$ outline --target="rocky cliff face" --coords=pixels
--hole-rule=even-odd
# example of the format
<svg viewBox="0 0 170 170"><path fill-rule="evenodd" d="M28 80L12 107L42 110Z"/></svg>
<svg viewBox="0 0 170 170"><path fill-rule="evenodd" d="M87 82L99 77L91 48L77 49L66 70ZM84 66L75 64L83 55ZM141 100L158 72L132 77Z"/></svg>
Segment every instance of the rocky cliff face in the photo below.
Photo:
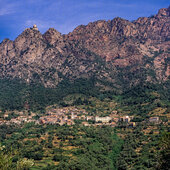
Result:
<svg viewBox="0 0 170 170"><path fill-rule="evenodd" d="M66 35L62 35L52 27L43 36L37 29L29 28L27 29L13 41L6 39L0 44L0 77L19 78L29 83L34 82L42 83L45 87L54 87L64 79L68 79L71 81L81 78L89 78L94 77L98 81L96 85L106 88L116 87L114 88L129 87L142 81L142 82L161 83L167 81L170 74L169 56L170 44L170 7L168 8L160 9L157 15L148 18L144 17L138 19L132 22L119 18L107 21L102 20L79 26L72 32Z"/></svg>

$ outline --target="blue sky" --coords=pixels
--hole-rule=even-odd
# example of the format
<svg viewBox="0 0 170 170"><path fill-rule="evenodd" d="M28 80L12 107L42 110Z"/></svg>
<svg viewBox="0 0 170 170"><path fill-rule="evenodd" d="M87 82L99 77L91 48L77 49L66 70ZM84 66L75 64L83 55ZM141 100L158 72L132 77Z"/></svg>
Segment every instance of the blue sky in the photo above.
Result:
<svg viewBox="0 0 170 170"><path fill-rule="evenodd" d="M33 24L37 24L39 29L43 34L48 28L52 27L56 29L63 34L70 32L79 25L84 24L98 20L110 20L118 16L130 20L134 20L141 16L149 16L158 12L158 9L168 7L170 4L169 0L0 0L0 43L4 38L8 38L14 40L25 28L32 27Z"/></svg>

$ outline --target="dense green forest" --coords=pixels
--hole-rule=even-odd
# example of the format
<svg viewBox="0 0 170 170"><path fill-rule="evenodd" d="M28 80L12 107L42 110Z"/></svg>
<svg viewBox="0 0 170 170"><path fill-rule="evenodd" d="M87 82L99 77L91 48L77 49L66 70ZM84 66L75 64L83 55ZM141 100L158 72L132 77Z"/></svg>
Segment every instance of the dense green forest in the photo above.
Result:
<svg viewBox="0 0 170 170"><path fill-rule="evenodd" d="M134 115L133 121L138 124L134 127L129 127L125 124L119 123L116 127L104 126L92 126L88 127L81 125L81 121L75 121L76 124L71 126L65 125L61 126L57 125L42 125L31 123L17 125L13 124L7 125L4 124L0 125L0 169L8 170L13 169L30 169L35 170L42 169L44 170L61 169L65 170L70 169L74 170L93 169L108 169L112 170L161 169L165 170L170 168L168 164L170 151L169 150L169 129L164 123L168 121L168 116L170 110L168 80L166 85L141 84L128 90L119 93L114 90L103 91L98 87L94 86L97 80L93 79L80 79L73 82L66 80L62 81L56 88L46 88L40 85L34 84L29 85L17 80L0 79L0 102L1 118L5 112L10 110L25 111L25 110L36 113L38 117L44 114L47 106L55 104L60 107L75 106L82 108L93 115L108 116L114 109L120 113L126 115ZM154 116L155 114L160 116L160 124L150 124L146 121L150 116ZM16 116L14 113L8 117Z"/></svg>
<svg viewBox="0 0 170 170"><path fill-rule="evenodd" d="M92 79L88 80L82 79L76 81L76 82L72 83L67 80L62 81L56 88L45 88L44 86L35 84L31 84L29 85L24 83L19 80L0 79L0 108L3 110L13 110L15 109L19 110L24 109L25 102L26 103L28 103L31 110L35 111L39 110L43 110L46 106L51 105L55 103L64 104L62 101L63 97L67 96L69 94L79 93L84 94L88 96L92 95L93 96L97 95L98 91L98 89L94 87L94 82Z"/></svg>
<svg viewBox="0 0 170 170"><path fill-rule="evenodd" d="M24 110L27 104L27 109L34 111L39 111L44 112L45 107L54 104L58 104L64 107L69 105L69 104L64 101L65 97L69 95L80 94L86 97L77 99L72 103L70 105L87 105L92 102L88 100L91 96L103 101L104 99L113 100L121 105L118 106L125 110L129 110L132 114L143 116L141 117L146 117L148 112L152 111L156 107L161 107L168 108L169 111L170 105L169 101L170 91L168 87L168 81L165 86L161 85L146 84L141 84L135 87L125 91L121 94L114 91L100 91L100 88L95 86L96 81L94 77L93 79L86 80L88 79L81 79L71 82L67 80L63 80L56 88L46 88L43 86L35 84L31 84L29 85L24 83L19 80L0 79L0 108L2 111L9 110Z"/></svg>
<svg viewBox="0 0 170 170"><path fill-rule="evenodd" d="M71 128L64 126L52 126L54 125L43 126L30 124L26 124L22 129L16 127L11 130L10 131L11 127L0 126L1 135L0 138L1 143L6 146L6 149L12 147L13 150L17 150L17 153L14 157L12 161L15 167L16 162L22 158L26 158L28 159L35 160L35 164L34 169L91 169L116 169L116 161L119 154L121 150L123 144L123 140L118 137L113 129L109 127L96 128L92 127L82 127L78 125L78 124Z"/></svg>
<svg viewBox="0 0 170 170"><path fill-rule="evenodd" d="M163 133L168 129L160 124L158 128L160 133L158 134L153 133L145 134L146 125L140 123L136 128L130 129L116 127L118 128L112 128L107 126L97 127L87 127L76 124L71 127L64 125L65 126L47 125L44 126L40 125L35 125L31 123L24 125L22 128L17 126L5 126L7 125L0 126L0 137L1 147L6 146L0 152L1 155L0 160L0 168L2 169L5 156L8 156L10 160L6 160L9 167L6 169L15 169L19 166L21 161L25 159L27 163L21 166L28 166L33 170L44 169L42 170L56 169L60 170L75 169L79 170L86 169L108 169L112 170L117 169L121 170L132 169L163 169L165 170L169 168L168 164L170 151L169 149L170 133Z"/></svg>

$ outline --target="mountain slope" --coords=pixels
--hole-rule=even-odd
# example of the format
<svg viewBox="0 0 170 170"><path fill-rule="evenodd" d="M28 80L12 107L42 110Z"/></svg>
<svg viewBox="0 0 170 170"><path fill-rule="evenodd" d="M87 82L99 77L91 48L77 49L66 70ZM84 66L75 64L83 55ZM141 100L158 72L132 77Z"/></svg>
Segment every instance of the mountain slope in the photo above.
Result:
<svg viewBox="0 0 170 170"><path fill-rule="evenodd" d="M93 77L96 81L96 86L102 87L103 90L110 89L119 89L120 91L138 84L146 82L157 84L165 82L168 80L170 68L169 63L169 52L170 46L169 42L170 34L170 7L168 8L160 9L157 15L148 18L144 17L132 22L119 18L107 21L102 20L90 23L86 26L82 25L77 27L74 31L66 35L62 35L57 31L51 27L43 36L36 28L28 28L13 41L6 39L0 44L0 77L13 79L15 78L23 80L29 84L32 83L39 83L47 87L55 87L63 80L73 81L80 78L84 78L88 79Z"/></svg>

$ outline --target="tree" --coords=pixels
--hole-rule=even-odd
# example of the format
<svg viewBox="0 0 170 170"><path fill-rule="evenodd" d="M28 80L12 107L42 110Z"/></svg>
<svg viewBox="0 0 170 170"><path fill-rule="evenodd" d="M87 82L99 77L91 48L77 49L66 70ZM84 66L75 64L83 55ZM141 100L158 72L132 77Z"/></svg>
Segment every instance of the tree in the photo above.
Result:
<svg viewBox="0 0 170 170"><path fill-rule="evenodd" d="M12 154L10 153L6 153L5 155L4 149L5 147L0 145L0 169L3 170L8 170L12 169Z"/></svg>
<svg viewBox="0 0 170 170"><path fill-rule="evenodd" d="M1 143L0 145L0 169L3 170L27 170L33 166L34 165L34 161L31 159L24 158L20 158L16 163L14 162L15 156L17 156L18 152L16 151L8 151L8 153L5 149L5 146L1 146Z"/></svg>
<svg viewBox="0 0 170 170"><path fill-rule="evenodd" d="M17 168L15 169L20 170L29 170L29 168L30 168L34 165L34 161L31 159L24 158L18 161L17 162Z"/></svg>
<svg viewBox="0 0 170 170"><path fill-rule="evenodd" d="M159 162L158 169L163 170L169 170L170 168L170 163L169 165L170 159L170 144L169 146L170 142L170 132L167 132L163 134L160 141L160 147L161 149Z"/></svg>

